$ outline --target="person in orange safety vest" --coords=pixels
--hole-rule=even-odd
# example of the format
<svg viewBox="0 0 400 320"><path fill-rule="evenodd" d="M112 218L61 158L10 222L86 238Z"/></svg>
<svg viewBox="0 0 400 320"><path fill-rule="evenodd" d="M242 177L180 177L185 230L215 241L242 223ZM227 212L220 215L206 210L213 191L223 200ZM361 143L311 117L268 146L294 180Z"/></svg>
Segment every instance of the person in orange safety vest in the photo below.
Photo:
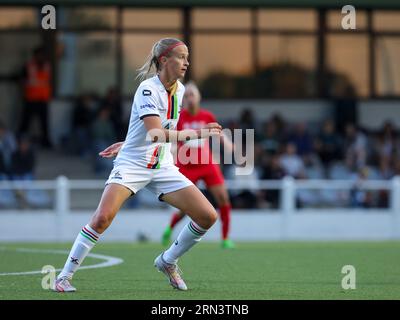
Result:
<svg viewBox="0 0 400 320"><path fill-rule="evenodd" d="M29 129L32 120L35 116L39 117L42 134L41 139L42 145L46 147L50 146L48 134L48 104L51 98L52 91L51 78L51 67L45 56L44 48L40 47L40 48L35 49L32 59L26 63L24 70L23 77L24 105L20 130L21 133L26 133Z"/></svg>

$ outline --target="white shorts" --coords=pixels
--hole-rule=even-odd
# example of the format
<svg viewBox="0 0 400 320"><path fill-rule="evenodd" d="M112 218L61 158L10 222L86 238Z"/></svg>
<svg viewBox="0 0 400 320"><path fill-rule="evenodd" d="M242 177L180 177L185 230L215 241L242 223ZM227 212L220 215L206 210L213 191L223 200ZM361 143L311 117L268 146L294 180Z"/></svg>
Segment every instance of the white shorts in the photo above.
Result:
<svg viewBox="0 0 400 320"><path fill-rule="evenodd" d="M151 169L135 166L117 166L113 168L108 179L105 184L116 183L126 187L136 194L140 189L145 188L154 193L161 202L162 195L184 188L193 184L190 180L183 175L176 166L172 165L166 167L162 167L158 169Z"/></svg>

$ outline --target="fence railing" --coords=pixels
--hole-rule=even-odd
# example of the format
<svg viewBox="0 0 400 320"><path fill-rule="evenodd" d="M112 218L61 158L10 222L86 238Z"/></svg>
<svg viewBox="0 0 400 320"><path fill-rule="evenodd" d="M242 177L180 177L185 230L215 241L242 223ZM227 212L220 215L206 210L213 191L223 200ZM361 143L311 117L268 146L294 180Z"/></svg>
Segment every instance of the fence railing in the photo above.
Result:
<svg viewBox="0 0 400 320"><path fill-rule="evenodd" d="M341 180L296 180L291 177L286 177L281 180L259 180L255 181L239 180L225 180L225 184L228 190L247 190L251 191L264 190L280 190L280 203L279 208L282 213L287 215L294 214L300 210L296 205L300 192L307 190L313 190L319 192L332 192L341 191L348 192L352 190L365 191L386 191L389 196L389 204L385 211L395 213L400 213L400 177L396 177L390 180L367 180L363 181ZM61 176L54 180L26 181L0 181L0 198L7 196L3 191L20 191L31 190L54 191L54 199L51 211L58 215L65 215L71 213L71 192L78 190L100 190L104 188L104 180L71 180L63 176ZM0 207L0 213L4 210Z"/></svg>

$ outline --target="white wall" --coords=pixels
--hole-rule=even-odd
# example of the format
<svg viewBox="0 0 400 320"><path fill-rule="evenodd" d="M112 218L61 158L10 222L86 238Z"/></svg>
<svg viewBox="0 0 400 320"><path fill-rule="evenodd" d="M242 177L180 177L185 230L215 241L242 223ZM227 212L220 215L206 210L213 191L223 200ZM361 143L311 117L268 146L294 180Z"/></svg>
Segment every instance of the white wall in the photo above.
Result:
<svg viewBox="0 0 400 320"><path fill-rule="evenodd" d="M332 116L332 112L333 108L330 102L318 100L301 100L297 101L293 100L248 100L244 101L236 100L206 100L202 105L213 112L218 119L230 119L234 118L238 119L243 109L247 108L252 110L254 116L257 121L263 121L271 117L274 113L278 113L289 121L306 121L315 122Z"/></svg>
<svg viewBox="0 0 400 320"><path fill-rule="evenodd" d="M277 212L265 211L233 210L231 230L231 239L239 241L294 240L377 240L400 239L400 223L399 214L393 214L376 210L366 211L337 210L318 212L309 210L304 212L290 215ZM14 214L4 212L0 214L0 241L73 241L79 231L88 221L92 214L91 211L82 211L63 216L48 213L30 212ZM174 210L141 210L121 211L103 237L101 241L136 241L139 234L144 234L152 241L159 241L165 226L169 223L170 215ZM221 227L218 221L207 234L204 241L216 241L220 239ZM184 225L183 221L178 227L176 233Z"/></svg>
<svg viewBox="0 0 400 320"><path fill-rule="evenodd" d="M372 100L370 101L360 102L358 109L358 115L361 126L371 129L380 129L385 121L388 120L392 121L400 129L400 101L393 100L387 101Z"/></svg>

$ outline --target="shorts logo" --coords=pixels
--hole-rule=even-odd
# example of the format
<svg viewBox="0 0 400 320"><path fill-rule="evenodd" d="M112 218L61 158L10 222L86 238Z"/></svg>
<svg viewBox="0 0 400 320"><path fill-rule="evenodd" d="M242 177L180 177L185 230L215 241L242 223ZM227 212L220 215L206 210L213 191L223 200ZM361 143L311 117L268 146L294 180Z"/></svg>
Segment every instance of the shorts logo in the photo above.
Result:
<svg viewBox="0 0 400 320"><path fill-rule="evenodd" d="M151 104L143 104L145 105L141 105L140 108L141 109L156 109L156 106L155 106Z"/></svg>
<svg viewBox="0 0 400 320"><path fill-rule="evenodd" d="M151 96L151 94L152 94L150 90L145 89L142 91L142 95L145 96Z"/></svg>
<svg viewBox="0 0 400 320"><path fill-rule="evenodd" d="M117 171L112 178L115 179L121 179L122 181L122 177L119 171Z"/></svg>

